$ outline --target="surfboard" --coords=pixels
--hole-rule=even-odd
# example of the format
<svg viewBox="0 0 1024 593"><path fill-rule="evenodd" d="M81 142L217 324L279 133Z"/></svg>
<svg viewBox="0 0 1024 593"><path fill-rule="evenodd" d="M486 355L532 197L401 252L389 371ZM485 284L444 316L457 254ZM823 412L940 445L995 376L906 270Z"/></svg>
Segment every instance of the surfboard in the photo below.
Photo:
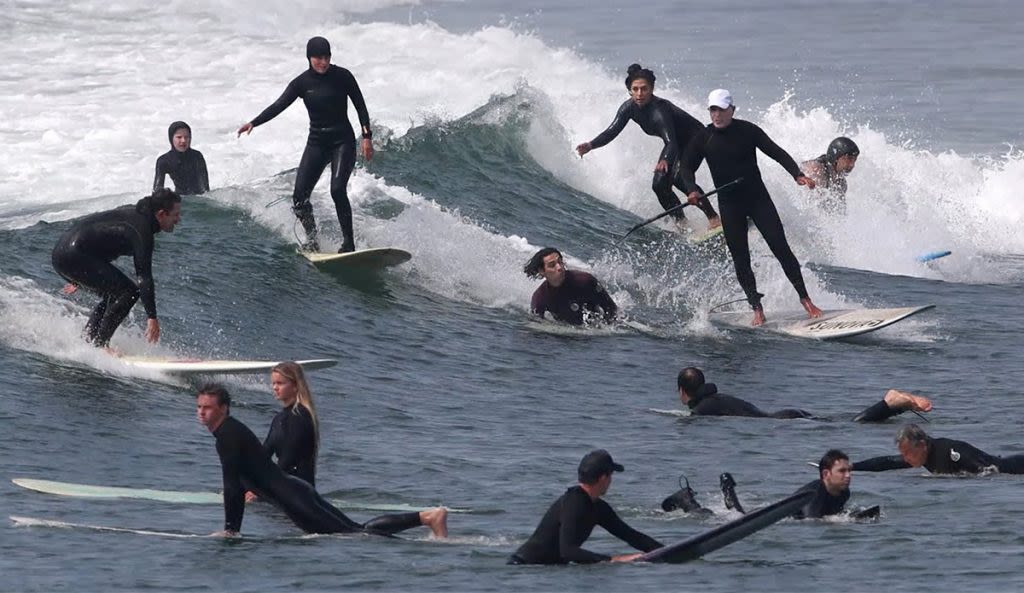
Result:
<svg viewBox="0 0 1024 593"><path fill-rule="evenodd" d="M855 309L823 311L821 317L810 319L804 311L769 314L767 321L760 327L751 327L752 311L713 312L709 314L709 319L714 324L736 329L763 330L799 337L825 340L851 337L875 331L891 325L924 311L934 308L935 304L922 306L881 309Z"/></svg>
<svg viewBox="0 0 1024 593"><path fill-rule="evenodd" d="M395 248L373 248L346 253L320 253L300 252L308 260L318 269L324 271L371 270L400 265L413 257L409 252Z"/></svg>
<svg viewBox="0 0 1024 593"><path fill-rule="evenodd" d="M770 505L747 514L740 518L676 543L643 554L637 560L655 563L682 563L696 559L746 537L792 515L812 499L815 493L809 491L797 493Z"/></svg>
<svg viewBox="0 0 1024 593"><path fill-rule="evenodd" d="M709 229L702 233L695 236L691 239L692 242L699 244L715 238L721 236L723 232L723 226L719 226L713 229Z"/></svg>
<svg viewBox="0 0 1024 593"><path fill-rule="evenodd" d="M216 492L174 491L150 489L90 485L29 478L13 478L12 482L21 487L38 492L69 497L103 499L137 499L182 504L223 504L222 494ZM422 510L429 505L417 506L401 503L375 503L336 499L328 499L331 503L344 510L364 510L384 512L410 512ZM448 508L451 513L470 513L472 509Z"/></svg>
<svg viewBox="0 0 1024 593"><path fill-rule="evenodd" d="M952 254L952 252L948 250L941 250L927 253L917 256L916 261L923 263L928 262L948 256Z"/></svg>
<svg viewBox="0 0 1024 593"><path fill-rule="evenodd" d="M850 514L853 519L859 521L865 521L879 519L881 512L880 506L875 505L868 508L855 511Z"/></svg>
<svg viewBox="0 0 1024 593"><path fill-rule="evenodd" d="M159 371L172 374L188 375L199 374L248 374L269 372L280 361L242 360L212 360L177 358L130 356L125 356L118 359L130 367L141 369ZM339 362L335 359L312 359L295 361L306 370L322 369L334 366Z"/></svg>
<svg viewBox="0 0 1024 593"><path fill-rule="evenodd" d="M140 535L148 535L172 538L186 539L199 538L207 538L213 536L196 534L115 527L42 519L13 515L9 517L16 527L47 527L67 529L83 529L95 531L122 533L130 533Z"/></svg>

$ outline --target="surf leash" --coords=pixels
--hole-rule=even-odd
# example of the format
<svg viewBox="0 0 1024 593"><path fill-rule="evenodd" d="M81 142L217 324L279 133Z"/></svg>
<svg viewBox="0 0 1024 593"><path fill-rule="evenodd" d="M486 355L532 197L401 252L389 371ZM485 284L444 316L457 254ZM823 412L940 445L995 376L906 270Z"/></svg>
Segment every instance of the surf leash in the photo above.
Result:
<svg viewBox="0 0 1024 593"><path fill-rule="evenodd" d="M620 239L616 242L619 244L625 241L628 236L637 230L647 225L684 208L691 205L689 202L684 202L665 211L634 226ZM730 186L737 184L743 181L741 177L718 187L701 195L699 199L707 198Z"/></svg>

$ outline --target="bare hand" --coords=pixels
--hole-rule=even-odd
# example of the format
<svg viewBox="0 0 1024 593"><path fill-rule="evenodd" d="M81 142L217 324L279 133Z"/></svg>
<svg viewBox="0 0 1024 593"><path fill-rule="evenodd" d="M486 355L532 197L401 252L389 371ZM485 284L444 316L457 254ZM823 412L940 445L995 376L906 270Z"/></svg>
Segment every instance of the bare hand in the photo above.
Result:
<svg viewBox="0 0 1024 593"><path fill-rule="evenodd" d="M812 190L816 188L816 184L814 180L804 175L801 175L795 178L797 183L802 186L805 186Z"/></svg>
<svg viewBox="0 0 1024 593"><path fill-rule="evenodd" d="M258 496L255 492L251 491L246 491L245 496L245 502L250 503L254 502L258 500Z"/></svg>
<svg viewBox="0 0 1024 593"><path fill-rule="evenodd" d="M592 146L591 146L590 142L585 142L578 145L575 149L581 158L586 154L592 150Z"/></svg>
<svg viewBox="0 0 1024 593"><path fill-rule="evenodd" d="M687 199L688 204L693 205L697 205L702 195L700 192L695 191L688 194Z"/></svg>
<svg viewBox="0 0 1024 593"><path fill-rule="evenodd" d="M669 171L669 166L667 160L661 159L657 164L654 170L655 172L659 172L666 173Z"/></svg>
<svg viewBox="0 0 1024 593"><path fill-rule="evenodd" d="M364 159L368 161L372 159L374 152L371 138L362 138L362 151Z"/></svg>
<svg viewBox="0 0 1024 593"><path fill-rule="evenodd" d="M63 287L62 292L65 295L71 295L75 293L78 289L77 285L73 283L68 283Z"/></svg>
<svg viewBox="0 0 1024 593"><path fill-rule="evenodd" d="M620 563L627 563L632 562L644 555L643 553L634 553L632 554L616 555L611 558L611 562Z"/></svg>
<svg viewBox="0 0 1024 593"><path fill-rule="evenodd" d="M237 131L237 137L241 137L239 136L244 133L247 135L251 132L254 127L251 122L247 122L240 127Z"/></svg>
<svg viewBox="0 0 1024 593"><path fill-rule="evenodd" d="M155 343L159 340L160 334L160 326L158 320L152 318L147 320L147 326L145 332L145 337L148 342Z"/></svg>

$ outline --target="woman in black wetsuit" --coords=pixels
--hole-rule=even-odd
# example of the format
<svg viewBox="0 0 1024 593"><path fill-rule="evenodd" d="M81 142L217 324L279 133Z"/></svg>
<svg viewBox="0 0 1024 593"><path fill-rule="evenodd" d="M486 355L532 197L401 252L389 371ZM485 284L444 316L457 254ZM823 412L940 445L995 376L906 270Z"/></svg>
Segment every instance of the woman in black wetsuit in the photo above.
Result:
<svg viewBox="0 0 1024 593"><path fill-rule="evenodd" d="M678 206L682 203L672 190L673 185L681 190L685 190L680 174L679 159L691 138L703 128L701 123L676 105L653 94L656 77L651 70L642 68L639 64L633 64L628 67L625 83L631 97L620 106L613 121L606 130L590 141L578 145L575 150L582 157L593 149L604 146L616 138L630 120L635 121L647 135L660 137L665 144L654 170L652 188L665 211ZM707 217L712 228L720 225L719 217L706 197L696 203ZM671 214L678 221L685 220L682 207Z"/></svg>
<svg viewBox="0 0 1024 593"><path fill-rule="evenodd" d="M355 108L361 125L362 139L361 149L365 160L371 160L373 153L369 116L360 88L350 70L330 64L331 52L329 41L321 37L312 37L307 44L308 69L290 82L281 96L255 118L238 129L239 136L276 117L301 96L310 117L309 137L297 171L293 199L293 210L304 228L307 239L302 248L308 251L320 251L317 228L310 200L311 194L325 167L331 164L331 196L336 208L342 234L342 245L338 253L355 251L351 207L347 194L347 182L354 168L356 144L354 132L348 118L347 105L350 98Z"/></svg>

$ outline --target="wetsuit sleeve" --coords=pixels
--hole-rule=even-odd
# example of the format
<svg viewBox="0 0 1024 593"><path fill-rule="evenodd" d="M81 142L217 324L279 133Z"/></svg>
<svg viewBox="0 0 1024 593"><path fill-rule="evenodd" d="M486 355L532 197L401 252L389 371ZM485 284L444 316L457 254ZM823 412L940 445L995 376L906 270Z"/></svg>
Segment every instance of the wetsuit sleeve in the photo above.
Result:
<svg viewBox="0 0 1024 593"><path fill-rule="evenodd" d="M598 502L600 508L598 524L613 535L636 549L647 552L660 548L662 544L650 537L632 528L619 518L612 508L602 500Z"/></svg>
<svg viewBox="0 0 1024 593"><path fill-rule="evenodd" d="M155 171L155 176L153 186L153 191L161 189L165 187L164 183L166 174L164 169L163 158L162 156L156 160Z"/></svg>
<svg viewBox="0 0 1024 593"><path fill-rule="evenodd" d="M209 192L210 188L207 166L203 155L197 151L198 163L198 168L199 186L200 193L204 193Z"/></svg>
<svg viewBox="0 0 1024 593"><path fill-rule="evenodd" d="M346 71L347 75L348 94L351 99L359 120L362 130L362 138L369 138L373 135L370 129L370 120L365 101L360 88L354 76L348 71Z"/></svg>
<svg viewBox="0 0 1024 593"><path fill-rule="evenodd" d="M225 515L224 529L227 531L240 532L245 508L245 489L242 484L239 463L240 455L238 451L231 449L228 445L218 442L218 450L221 460L223 480L223 499Z"/></svg>
<svg viewBox="0 0 1024 593"><path fill-rule="evenodd" d="M882 456L856 462L852 465L852 470L857 471L876 472L910 468L913 467L897 454L893 456Z"/></svg>
<svg viewBox="0 0 1024 593"><path fill-rule="evenodd" d="M753 129L755 142L757 148L784 167L795 179L803 174L796 162L785 150L780 147L759 127L750 123Z"/></svg>
<svg viewBox="0 0 1024 593"><path fill-rule="evenodd" d="M157 313L155 299L155 286L152 274L153 236L139 236L134 247L134 266L137 277L141 300L149 319L157 319Z"/></svg>
<svg viewBox="0 0 1024 593"><path fill-rule="evenodd" d="M538 288L534 293L531 299L531 312L538 317L543 318L545 313L544 300L541 288Z"/></svg>
<svg viewBox="0 0 1024 593"><path fill-rule="evenodd" d="M604 321L613 321L617 313L617 305L606 290L594 276L591 280L593 293L596 304L601 307L603 314Z"/></svg>
<svg viewBox="0 0 1024 593"><path fill-rule="evenodd" d="M679 175L684 187L684 191L688 193L696 191L702 194L704 193L703 189L696 183L695 177L695 173L705 158L704 147L707 140L706 136L707 130L703 129L696 133L693 137L683 151L680 161L680 166Z"/></svg>
<svg viewBox="0 0 1024 593"><path fill-rule="evenodd" d="M629 120L629 110L631 105L631 101L626 101L618 110L614 119L607 129L590 141L591 149L605 146L619 135Z"/></svg>
<svg viewBox="0 0 1024 593"><path fill-rule="evenodd" d="M657 125L659 132L659 137L664 141L664 146L660 156L660 160L664 160L668 162L670 168L675 164L680 155L681 150L676 133L675 124L671 109L667 104L656 105L651 122Z"/></svg>
<svg viewBox="0 0 1024 593"><path fill-rule="evenodd" d="M579 526L585 523L588 510L581 505L579 500L574 497L566 497L561 510L559 534L559 556L564 561L584 564L601 562L611 560L610 556L596 553L583 549L581 545L585 538L579 531Z"/></svg>
<svg viewBox="0 0 1024 593"><path fill-rule="evenodd" d="M854 422L879 422L900 414L905 410L895 410L889 407L885 400L883 399L864 410L854 418Z"/></svg>
<svg viewBox="0 0 1024 593"><path fill-rule="evenodd" d="M286 88L282 95L273 103L264 110L255 118L249 123L256 127L271 120L282 112L294 102L299 97L298 84L294 79Z"/></svg>
<svg viewBox="0 0 1024 593"><path fill-rule="evenodd" d="M315 437L311 420L304 412L297 415L288 413L292 416L288 425L288 430L273 444L278 460L278 466L285 468L290 468L301 465L306 460L301 458L301 453L310 449L305 444L315 442Z"/></svg>

